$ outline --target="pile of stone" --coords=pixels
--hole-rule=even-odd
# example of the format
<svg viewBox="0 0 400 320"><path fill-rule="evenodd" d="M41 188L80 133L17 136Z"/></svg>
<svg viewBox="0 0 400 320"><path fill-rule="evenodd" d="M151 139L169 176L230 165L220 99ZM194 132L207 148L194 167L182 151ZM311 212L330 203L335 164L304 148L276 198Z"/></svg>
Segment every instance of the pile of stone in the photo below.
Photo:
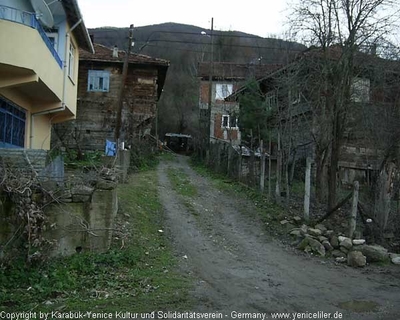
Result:
<svg viewBox="0 0 400 320"><path fill-rule="evenodd" d="M377 245L368 245L364 239L351 239L341 234L327 228L322 224L318 224L313 227L303 224L301 226L291 229L289 233L295 240L293 244L300 250L323 257L330 256L334 258L337 263L346 263L350 266L355 267L364 267L367 263L374 262L386 262L390 259L395 264L400 264L400 255L390 253L384 247ZM297 216L293 221L299 221Z"/></svg>

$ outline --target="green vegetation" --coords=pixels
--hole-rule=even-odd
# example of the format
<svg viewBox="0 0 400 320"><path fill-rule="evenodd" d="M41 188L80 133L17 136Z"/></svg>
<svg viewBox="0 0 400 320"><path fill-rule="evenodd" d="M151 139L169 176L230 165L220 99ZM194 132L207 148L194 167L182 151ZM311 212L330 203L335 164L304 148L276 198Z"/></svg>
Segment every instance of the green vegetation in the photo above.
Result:
<svg viewBox="0 0 400 320"><path fill-rule="evenodd" d="M100 254L88 253L77 254L70 257L54 259L38 266L28 266L23 262L15 263L12 267L0 267L0 309L7 311L29 310L38 311L68 310L91 311L117 311L126 310L138 312L149 312L153 310L183 310L191 307L187 294L191 281L174 271L176 262L171 252L169 244L162 231L163 219L161 206L157 197L157 177L152 170L131 176L130 183L118 187L120 206L115 227L120 233L113 241L112 247L108 252Z"/></svg>
<svg viewBox="0 0 400 320"><path fill-rule="evenodd" d="M286 234L286 229L281 227L279 223L280 220L284 219L287 211L281 206L272 201L269 200L265 194L261 194L260 192L234 180L227 178L226 176L212 171L203 164L197 161L192 161L192 166L195 171L202 176L210 178L216 188L229 194L236 198L248 199L253 203L255 212L257 213L267 229L271 230L275 233ZM237 208L245 214L248 214L249 208L245 208Z"/></svg>
<svg viewBox="0 0 400 320"><path fill-rule="evenodd" d="M184 196L191 197L195 197L197 194L197 190L195 186L190 183L190 179L188 178L187 174L183 172L176 169L170 168L168 168L167 174L169 179L170 179L173 189L178 193Z"/></svg>

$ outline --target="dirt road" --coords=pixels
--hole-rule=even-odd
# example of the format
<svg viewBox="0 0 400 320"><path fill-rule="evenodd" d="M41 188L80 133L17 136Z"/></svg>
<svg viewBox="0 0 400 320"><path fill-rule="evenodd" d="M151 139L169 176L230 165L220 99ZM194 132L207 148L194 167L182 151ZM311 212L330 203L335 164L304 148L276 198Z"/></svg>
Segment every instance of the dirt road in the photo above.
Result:
<svg viewBox="0 0 400 320"><path fill-rule="evenodd" d="M175 161L161 163L158 169L160 198L165 209L167 219L166 233L171 239L182 264L183 272L189 272L196 280L196 287L193 293L196 303L195 311L204 312L220 311L226 320L238 318L232 311L244 313L265 313L270 319L273 312L314 312L321 311L333 314L343 313L343 319L355 320L360 319L382 319L389 320L400 319L400 268L385 272L383 268L355 269L342 265L336 265L330 261L304 255L272 238L265 230L255 216L251 202L235 198L217 190L208 179L197 174L189 167L187 158L178 156ZM191 200L192 211L188 209L184 199L174 191L168 178L167 171L169 167L179 169L187 174L191 183L198 189L198 195ZM315 319L325 319L321 312Z"/></svg>

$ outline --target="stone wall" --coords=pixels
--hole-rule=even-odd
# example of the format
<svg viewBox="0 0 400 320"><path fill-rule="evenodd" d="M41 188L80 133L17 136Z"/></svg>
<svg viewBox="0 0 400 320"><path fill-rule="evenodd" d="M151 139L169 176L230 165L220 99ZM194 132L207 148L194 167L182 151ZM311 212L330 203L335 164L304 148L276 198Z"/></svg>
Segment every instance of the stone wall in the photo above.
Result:
<svg viewBox="0 0 400 320"><path fill-rule="evenodd" d="M104 252L109 249L113 230L114 221L118 208L116 182L110 180L100 179L94 188L82 185L73 187L71 190L65 191L60 203L51 205L45 208L45 212L49 218L49 223L55 226L45 235L50 239L54 239L56 244L52 250L51 255L70 255L78 251Z"/></svg>
<svg viewBox="0 0 400 320"><path fill-rule="evenodd" d="M70 173L62 185L55 181L45 180L41 186L46 190L41 192L40 187L33 189L28 198L22 199L30 204L34 201L39 204L39 208L43 206L43 211L48 220L45 224L46 230L42 235L53 244L49 252L44 251L51 256L64 255L70 255L78 251L104 252L110 247L115 217L118 209L117 190L117 178L115 172L109 169L105 169L99 172L89 173L76 172ZM5 192L0 193L0 259L5 256L25 255L26 242L25 237L21 237L25 227L25 221L19 217L15 206Z"/></svg>
<svg viewBox="0 0 400 320"><path fill-rule="evenodd" d="M0 162L4 161L11 166L19 169L19 170L40 172L45 168L47 159L47 151L39 149L29 149L11 148L13 149L0 148Z"/></svg>

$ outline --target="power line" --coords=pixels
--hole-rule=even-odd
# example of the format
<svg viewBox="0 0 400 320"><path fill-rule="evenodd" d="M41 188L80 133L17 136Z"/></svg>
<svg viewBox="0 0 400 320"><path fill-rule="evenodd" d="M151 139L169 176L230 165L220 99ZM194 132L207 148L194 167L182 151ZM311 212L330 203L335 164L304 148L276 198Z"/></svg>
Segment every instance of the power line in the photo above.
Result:
<svg viewBox="0 0 400 320"><path fill-rule="evenodd" d="M229 47L248 48L259 49L280 50L288 51L301 52L305 50L303 49L291 49L290 47L290 43L288 48L277 47L267 46L247 45L233 44L222 44L224 43L215 45L216 48L221 47ZM204 45L209 46L209 43L205 42L195 42L191 41L175 40L161 40L163 39L158 40L154 39L155 40L150 40L146 42L144 41L143 40L144 44L148 44L145 46L154 46L147 42L157 42L178 43L183 44ZM100 39L107 40L112 40L115 38L107 37L99 37ZM142 41L137 41L141 44Z"/></svg>

